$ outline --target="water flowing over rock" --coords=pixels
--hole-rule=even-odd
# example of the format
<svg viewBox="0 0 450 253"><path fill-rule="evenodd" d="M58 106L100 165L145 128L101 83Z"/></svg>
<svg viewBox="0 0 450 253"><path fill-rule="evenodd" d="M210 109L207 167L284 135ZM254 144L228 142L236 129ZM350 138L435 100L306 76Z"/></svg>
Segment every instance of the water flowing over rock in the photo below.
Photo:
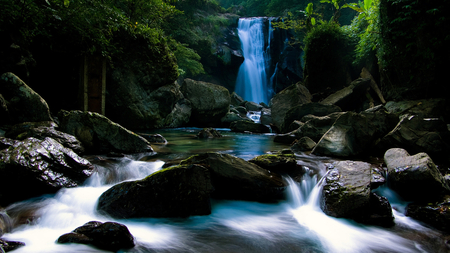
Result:
<svg viewBox="0 0 450 253"><path fill-rule="evenodd" d="M142 180L125 182L115 185L102 194L99 199L97 208L100 212L115 218L165 217L186 217L192 215L206 215L211 214L210 195L213 190L211 183L210 174L206 168L198 165L188 165L186 166L178 166L172 167L156 172Z"/></svg>
<svg viewBox="0 0 450 253"><path fill-rule="evenodd" d="M24 244L26 243L14 241L8 241L1 239L0 240L0 253L2 248L4 251L5 252L9 252L17 249L26 245Z"/></svg>
<svg viewBox="0 0 450 253"><path fill-rule="evenodd" d="M319 141L313 151L314 154L321 155L344 157L359 155L369 152L373 147L376 141L390 131L394 126L397 119L396 115L389 114L381 111L379 112L371 113L363 112L358 114L353 112L347 112L341 115L332 126Z"/></svg>
<svg viewBox="0 0 450 253"><path fill-rule="evenodd" d="M115 222L107 222L103 223L96 221L91 221L78 228L71 232L63 235L58 238L57 242L62 244L69 243L89 244L105 250L116 252L122 249L127 249L135 247L134 239L132 235L126 226Z"/></svg>
<svg viewBox="0 0 450 253"><path fill-rule="evenodd" d="M15 75L12 73L5 73L0 78L0 93L5 102L2 107L6 106L7 111L4 111L3 114L7 114L7 118L4 118L2 123L12 123L12 124L24 122L47 121L52 121L49 108L45 100ZM10 122L3 121L9 119Z"/></svg>
<svg viewBox="0 0 450 253"><path fill-rule="evenodd" d="M0 205L3 205L48 193L54 193L64 187L75 187L84 182L91 174L94 168L90 162L80 157L71 150L64 148L61 144L50 138L40 140L33 138L29 138L21 142L18 142L7 149L0 151L0 172L2 175L0 185Z"/></svg>
<svg viewBox="0 0 450 253"><path fill-rule="evenodd" d="M321 207L324 212L331 216L341 218L348 218L353 219L359 222L379 225L384 226L388 226L393 225L393 216L391 211L391 207L387 199L371 194L371 164L363 162L353 161L340 161L335 163L333 168L327 173L323 187Z"/></svg>
<svg viewBox="0 0 450 253"><path fill-rule="evenodd" d="M426 223L434 227L446 232L450 232L450 196L446 195L443 199L441 199L435 202L430 203L427 201L429 203L413 203L408 205L406 211L406 215L418 220Z"/></svg>
<svg viewBox="0 0 450 253"><path fill-rule="evenodd" d="M210 169L212 182L214 188L213 197L221 199L229 199L268 202L284 199L284 193L287 183L283 180L279 174L270 172L257 165L227 154L211 153L193 156L183 161L181 165L194 164L200 164Z"/></svg>
<svg viewBox="0 0 450 253"><path fill-rule="evenodd" d="M290 124L296 120L301 120L304 116L308 115L321 116L325 116L333 113L342 111L338 106L332 105L326 105L319 103L309 103L305 104L299 105L293 107L286 112L281 128L282 132L288 132Z"/></svg>
<svg viewBox="0 0 450 253"><path fill-rule="evenodd" d="M282 91L274 96L271 100L271 104L273 124L278 128L281 129L284 123L284 119L287 111L294 107L302 104L306 104L311 102L312 97L308 90L300 83L292 85Z"/></svg>
<svg viewBox="0 0 450 253"><path fill-rule="evenodd" d="M108 153L109 151L129 153L148 152L152 152L153 150L149 142L142 137L126 129L120 125L97 113L77 111L62 111L59 113L60 125L60 129L65 132L75 136L79 140L83 143L87 153Z"/></svg>
<svg viewBox="0 0 450 253"><path fill-rule="evenodd" d="M183 85L181 86L181 90L185 98L191 102L192 108L192 112L190 122L191 125L202 126L216 126L220 125L220 120L229 112L230 100L230 95L228 90L221 86L213 84L189 79L185 79Z"/></svg>
<svg viewBox="0 0 450 253"><path fill-rule="evenodd" d="M437 168L432 159L425 153L419 153L411 156L406 150L399 148L392 148L385 152L384 159L388 169L388 180L389 186L399 194L399 195L408 200L425 201L429 201L439 197L444 194L448 194L450 190L444 178Z"/></svg>

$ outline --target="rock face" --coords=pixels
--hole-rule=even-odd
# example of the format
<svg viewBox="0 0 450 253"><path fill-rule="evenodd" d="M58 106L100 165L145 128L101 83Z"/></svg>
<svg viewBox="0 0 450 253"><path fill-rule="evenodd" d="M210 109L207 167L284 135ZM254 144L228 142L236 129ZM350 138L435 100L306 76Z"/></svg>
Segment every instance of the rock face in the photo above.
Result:
<svg viewBox="0 0 450 253"><path fill-rule="evenodd" d="M127 153L148 152L152 152L153 150L149 142L142 137L126 129L120 125L113 122L107 118L97 113L77 111L62 111L59 113L60 125L61 131L68 133L74 136L83 143L87 153L106 153L110 151Z"/></svg>
<svg viewBox="0 0 450 253"><path fill-rule="evenodd" d="M444 194L448 194L450 190L445 180L430 157L425 153L421 153L411 156L409 154L406 150L398 148L392 148L385 152L384 159L388 169L388 180L389 186L405 199L410 200L422 201L423 200L428 201L439 197Z"/></svg>
<svg viewBox="0 0 450 253"><path fill-rule="evenodd" d="M392 129L396 118L394 115L383 112L368 113L364 112L358 114L353 112L346 112L339 117L333 125L319 141L313 151L314 154L321 155L344 157L359 155L368 152L374 145L375 141L383 136Z"/></svg>
<svg viewBox="0 0 450 253"><path fill-rule="evenodd" d="M29 138L21 142L18 142L7 149L0 151L0 172L2 175L0 185L0 205L3 206L10 203L49 193L53 193L64 187L74 187L84 182L91 174L94 167L86 160L80 157L72 151L62 146L61 144L50 138L46 138L42 141L34 138Z"/></svg>
<svg viewBox="0 0 450 253"><path fill-rule="evenodd" d="M285 115L287 111L294 107L302 104L306 104L311 102L312 97L308 90L300 83L292 85L282 91L274 96L270 101L272 110L272 115L273 123L277 128L281 129L284 122Z"/></svg>
<svg viewBox="0 0 450 253"><path fill-rule="evenodd" d="M348 86L332 94L320 102L320 103L328 105L335 105L339 107L344 111L349 111L357 109L358 106L361 105L365 97L365 94L370 86L370 78L366 78L364 79L360 78L355 80Z"/></svg>
<svg viewBox="0 0 450 253"><path fill-rule="evenodd" d="M269 133L271 132L270 128L266 126L261 124L255 123L252 121L242 120L238 120L240 121L235 121L230 124L230 127L231 131L238 132L242 132L261 133Z"/></svg>
<svg viewBox="0 0 450 253"><path fill-rule="evenodd" d="M418 220L426 223L434 227L446 232L450 232L450 196L445 196L444 198L432 203L422 204L417 203L413 203L408 205L406 211L406 215Z"/></svg>
<svg viewBox="0 0 450 253"><path fill-rule="evenodd" d="M221 199L248 200L252 201L269 202L284 199L284 190L287 184L280 175L266 170L257 165L227 154L211 153L200 155L196 155L185 160L180 164L202 164L210 170L212 182L214 188L213 197Z"/></svg>
<svg viewBox="0 0 450 253"><path fill-rule="evenodd" d="M305 124L301 124L300 128L295 131L295 134L298 138L303 137L310 137L313 141L318 142L322 137L332 126L335 122L344 112L336 112L330 114L326 116L320 116L308 115L304 116L301 120Z"/></svg>
<svg viewBox="0 0 450 253"><path fill-rule="evenodd" d="M292 108L286 112L281 129L282 132L286 132L290 130L289 129L290 124L296 120L301 120L305 115L324 116L329 115L329 114L342 111L340 108L334 105L326 105L318 103L309 103L307 104L299 105Z"/></svg>
<svg viewBox="0 0 450 253"><path fill-rule="evenodd" d="M71 232L63 235L58 238L57 242L62 244L69 243L89 244L105 250L116 252L122 249L126 249L133 248L135 245L133 237L126 226L118 223L112 222L107 222L103 223L96 221L91 221L78 228Z"/></svg>
<svg viewBox="0 0 450 253"><path fill-rule="evenodd" d="M322 196L321 209L328 215L340 218L348 218L353 219L359 222L386 226L393 225L393 217L390 205L385 198L371 194L371 165L367 163L354 161L339 161L334 164L334 168L329 171L325 179L322 192Z"/></svg>
<svg viewBox="0 0 450 253"><path fill-rule="evenodd" d="M70 149L79 154L84 153L84 148L81 142L72 135L56 130L58 126L53 122L48 121L44 122L26 122L12 126L12 127L5 135L6 137L18 140L23 140L32 137L43 140L47 137L54 139L65 147Z"/></svg>
<svg viewBox="0 0 450 253"><path fill-rule="evenodd" d="M186 217L192 215L207 215L211 213L210 196L213 189L211 183L210 174L206 168L198 165L171 167L155 173L141 180L121 183L112 187L102 194L99 199L97 208L100 212L115 218L165 217Z"/></svg>
<svg viewBox="0 0 450 253"><path fill-rule="evenodd" d="M1 106L8 110L2 113L7 114L11 124L25 122L48 121L52 121L49 108L45 100L28 86L20 79L12 73L5 73L0 78L0 94L2 94L4 105Z"/></svg>
<svg viewBox="0 0 450 253"><path fill-rule="evenodd" d="M215 126L220 125L220 120L229 112L230 100L230 95L228 90L221 86L213 84L189 79L185 79L183 85L181 86L181 90L185 98L191 102L192 108L192 113L190 123L191 125L204 126Z"/></svg>
<svg viewBox="0 0 450 253"><path fill-rule="evenodd" d="M150 129L168 127L178 127L187 123L190 115L190 107L189 103L183 102L183 95L179 89L179 85L175 83L167 84L152 90L148 87L142 85L136 81L111 87L113 95L108 100L108 109L106 112L108 117L126 127L137 129Z"/></svg>

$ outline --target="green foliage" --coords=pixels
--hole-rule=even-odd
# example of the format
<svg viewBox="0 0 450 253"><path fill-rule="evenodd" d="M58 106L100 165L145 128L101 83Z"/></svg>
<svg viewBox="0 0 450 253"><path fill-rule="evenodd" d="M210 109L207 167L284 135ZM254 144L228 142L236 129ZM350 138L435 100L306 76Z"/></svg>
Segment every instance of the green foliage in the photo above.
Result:
<svg viewBox="0 0 450 253"><path fill-rule="evenodd" d="M176 57L178 65L178 69L179 75L184 76L196 76L200 74L204 74L205 72L201 63L200 62L201 57L192 49L187 47L188 45L180 43L172 39L170 46Z"/></svg>

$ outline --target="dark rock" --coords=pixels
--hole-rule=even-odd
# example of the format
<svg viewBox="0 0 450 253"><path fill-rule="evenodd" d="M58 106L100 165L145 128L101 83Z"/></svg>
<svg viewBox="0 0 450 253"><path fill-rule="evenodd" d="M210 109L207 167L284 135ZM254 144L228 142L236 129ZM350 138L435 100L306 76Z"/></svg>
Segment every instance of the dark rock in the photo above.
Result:
<svg viewBox="0 0 450 253"><path fill-rule="evenodd" d="M65 147L70 149L79 154L81 154L84 152L84 148L82 144L75 136L56 130L58 126L53 122L46 121L48 122L26 122L12 126L10 130L4 136L18 140L23 140L32 137L43 140L47 137L54 139Z"/></svg>
<svg viewBox="0 0 450 253"><path fill-rule="evenodd" d="M115 185L102 194L99 199L97 209L102 213L115 218L165 217L186 217L192 215L207 215L211 213L210 199L210 195L213 189L211 185L210 173L205 167L197 165L172 167L156 172L142 180L125 182Z"/></svg>
<svg viewBox="0 0 450 253"><path fill-rule="evenodd" d="M266 154L264 155L260 155L248 161L252 163L253 163L269 171L279 173L285 173L289 174L295 171L297 167L297 163L296 160L295 155L291 154Z"/></svg>
<svg viewBox="0 0 450 253"><path fill-rule="evenodd" d="M239 121L235 121L230 124L230 127L231 131L238 132L242 132L261 133L270 133L271 129L268 127L264 125L245 120L241 120Z"/></svg>
<svg viewBox="0 0 450 253"><path fill-rule="evenodd" d="M385 176L386 172L382 169L384 168L372 168L372 174L371 185L371 189L375 189L382 185L384 185L386 182Z"/></svg>
<svg viewBox="0 0 450 253"><path fill-rule="evenodd" d="M11 231L13 227L13 224L12 220L5 210L0 209L0 237L1 237L6 233L12 232Z"/></svg>
<svg viewBox="0 0 450 253"><path fill-rule="evenodd" d="M412 217L412 218L426 223L436 228L446 232L450 232L450 196L446 195L438 201L429 203L413 203L408 205L406 209L406 215Z"/></svg>
<svg viewBox="0 0 450 253"><path fill-rule="evenodd" d="M398 101L390 101L386 103L385 107L388 112L396 114L400 116L405 114L414 115L420 115L425 118L438 118L442 117L446 118L446 121L449 121L450 111L450 103L444 99L435 98L437 99L410 100Z"/></svg>
<svg viewBox="0 0 450 253"><path fill-rule="evenodd" d="M237 106L241 106L245 104L245 100L235 92L233 92L230 96L230 101L231 105L233 105L237 107Z"/></svg>
<svg viewBox="0 0 450 253"><path fill-rule="evenodd" d="M0 240L0 249L3 249L5 253L6 252L9 252L17 249L23 246L25 246L25 243L21 242L13 241L8 241L1 239Z"/></svg>
<svg viewBox="0 0 450 253"><path fill-rule="evenodd" d="M38 94L28 86L20 79L12 73L5 73L0 78L0 92L3 98L2 107L6 106L7 112L4 107L2 112L8 114L8 119L12 122L8 122L9 123L13 124L25 122L52 121L49 108L45 100Z"/></svg>
<svg viewBox="0 0 450 253"><path fill-rule="evenodd" d="M302 137L291 146L291 150L295 152L301 152L310 151L314 148L316 144L311 138L307 137Z"/></svg>
<svg viewBox="0 0 450 253"><path fill-rule="evenodd" d="M185 79L183 85L181 86L181 90L185 98L191 102L192 108L192 113L190 121L190 124L201 126L215 126L220 125L220 120L229 112L230 100L229 90L221 86L209 83L191 80L192 79Z"/></svg>
<svg viewBox="0 0 450 253"><path fill-rule="evenodd" d="M287 112L292 108L299 105L306 104L311 102L312 97L308 90L300 82L290 86L274 96L270 101L272 112L273 123L276 127L280 129L284 123L284 119Z"/></svg>
<svg viewBox="0 0 450 253"><path fill-rule="evenodd" d="M182 99L178 101L177 101L173 109L170 114L165 117L164 126L164 127L169 128L175 128L180 127L185 125L189 122L191 115L192 111L192 107L190 101L186 99Z"/></svg>
<svg viewBox="0 0 450 253"><path fill-rule="evenodd" d="M281 143L289 144L293 144L297 139L297 136L293 133L289 133L285 134L277 134L274 139L274 142Z"/></svg>
<svg viewBox="0 0 450 253"><path fill-rule="evenodd" d="M370 86L370 78L359 78L351 83L350 85L332 94L320 102L320 103L328 105L335 105L339 107L344 111L352 111L358 109L366 97L365 94Z"/></svg>
<svg viewBox="0 0 450 253"><path fill-rule="evenodd" d="M284 132L288 131L288 128L291 123L296 120L301 120L305 116L310 114L316 116L325 116L337 112L341 112L340 108L334 105L326 105L318 103L307 103L309 104L304 104L296 106L290 109L286 112L281 130Z"/></svg>
<svg viewBox="0 0 450 253"><path fill-rule="evenodd" d="M247 111L261 111L263 108L263 106L254 102L246 102L245 105L245 109L246 107Z"/></svg>
<svg viewBox="0 0 450 253"><path fill-rule="evenodd" d="M390 148L403 148L415 153L424 152L434 157L446 159L449 162L448 153L450 149L450 132L448 131L446 123L439 119L435 118L432 119L428 118L424 119L421 115L402 115L400 121L394 129L377 142L377 149L384 151Z"/></svg>
<svg viewBox="0 0 450 253"><path fill-rule="evenodd" d="M3 205L48 193L54 193L64 187L68 188L77 186L82 183L91 175L94 168L90 162L80 157L70 149L64 148L61 144L50 138L40 140L33 138L29 138L4 150L0 151L0 172L2 175L0 182L0 205Z"/></svg>
<svg viewBox="0 0 450 253"><path fill-rule="evenodd" d="M229 199L268 202L276 201L284 198L284 191L287 185L280 175L276 173L270 172L262 168L257 165L236 157L227 154L211 153L193 156L183 161L181 165L194 164L202 164L210 170L212 182L214 189L213 197L220 199Z"/></svg>
<svg viewBox="0 0 450 253"><path fill-rule="evenodd" d="M263 109L261 112L260 121L261 124L266 125L271 125L273 122L271 111L270 109L264 108Z"/></svg>
<svg viewBox="0 0 450 253"><path fill-rule="evenodd" d="M376 141L390 131L393 127L396 121L395 115L389 114L382 112L369 113L363 112L358 114L353 112L346 112L340 116L329 130L321 138L312 152L315 154L320 155L346 157L369 153L373 148Z"/></svg>
<svg viewBox="0 0 450 253"><path fill-rule="evenodd" d="M326 116L315 116L310 114L303 117L300 121L305 122L300 127L295 133L297 137L310 137L313 141L318 142L326 132L330 129L337 119L339 117L344 113L342 112L336 112L330 114Z"/></svg>
<svg viewBox="0 0 450 253"><path fill-rule="evenodd" d="M151 143L168 143L168 142L162 135L158 134L149 134L139 133L140 137L141 136Z"/></svg>
<svg viewBox="0 0 450 253"><path fill-rule="evenodd" d="M95 221L91 221L69 233L63 235L58 238L57 242L62 244L69 243L75 243L92 245L102 249L116 252L122 249L126 249L133 248L135 245L133 237L126 226L115 222L107 222L103 223Z"/></svg>
<svg viewBox="0 0 450 253"><path fill-rule="evenodd" d="M253 121L246 117L243 117L239 115L241 114L237 114L233 112L229 112L231 113L227 113L221 120L222 125L225 127L230 127L230 126L233 122L240 121L244 121L253 122Z"/></svg>
<svg viewBox="0 0 450 253"><path fill-rule="evenodd" d="M113 122L107 118L97 113L77 111L63 111L59 112L60 126L61 131L74 135L77 139L83 143L87 153L107 153L110 151L127 153L152 152L153 150L149 142L142 137L126 129L120 125Z"/></svg>
<svg viewBox="0 0 450 253"><path fill-rule="evenodd" d="M406 150L398 148L392 148L385 152L384 159L388 169L388 182L390 187L406 200L427 201L437 198L444 194L447 194L450 190L445 180L430 157L425 153L421 153L411 156L409 154Z"/></svg>
<svg viewBox="0 0 450 253"><path fill-rule="evenodd" d="M197 138L202 139L215 138L219 138L223 136L215 129L213 128L204 128L197 134Z"/></svg>
<svg viewBox="0 0 450 253"><path fill-rule="evenodd" d="M245 107L241 106L236 106L235 109L240 113L238 114L245 115L247 114L247 109Z"/></svg>
<svg viewBox="0 0 450 253"><path fill-rule="evenodd" d="M393 217L389 203L386 198L377 196L371 193L371 173L372 167L369 163L354 161L339 161L334 164L334 168L327 173L323 187L321 207L324 212L328 215L339 218L348 218L363 223L380 225L381 226L388 226L393 225Z"/></svg>

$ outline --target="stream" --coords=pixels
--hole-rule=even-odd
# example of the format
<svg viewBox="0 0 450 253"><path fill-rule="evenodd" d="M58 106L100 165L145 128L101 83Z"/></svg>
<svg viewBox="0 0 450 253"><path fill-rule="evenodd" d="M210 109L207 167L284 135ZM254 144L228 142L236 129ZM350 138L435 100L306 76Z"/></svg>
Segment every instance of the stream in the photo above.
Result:
<svg viewBox="0 0 450 253"><path fill-rule="evenodd" d="M302 154L297 155L298 164L302 165L306 172L297 182L290 178L285 178L289 183L286 201L270 204L242 201L220 200L212 200L212 213L207 216L195 216L187 218L151 218L116 220L100 215L95 209L98 197L113 185L124 181L140 179L159 170L167 163L174 163L193 154L210 151L232 154L247 160L259 155L289 147L273 142L274 135L258 135L233 133L226 129L219 129L224 138L205 140L196 139L195 134L201 129L189 128L157 131L168 140L168 144L154 145L155 153L119 158L97 157L87 157L96 167L96 172L80 187L61 190L53 195L47 195L11 205L7 208L24 220L23 224L2 237L7 240L25 242L26 246L13 251L18 253L27 252L65 253L72 252L107 252L85 245L71 244L63 245L55 243L58 237L90 221L115 221L126 225L135 238L136 247L121 252L302 252L359 252L446 252L445 238L441 233L403 215L402 211L406 205L387 186L376 190L389 199L393 208L396 226L389 228L362 225L349 220L330 217L324 214L320 208L321 179L326 173L327 164L333 161L328 158Z"/></svg>

